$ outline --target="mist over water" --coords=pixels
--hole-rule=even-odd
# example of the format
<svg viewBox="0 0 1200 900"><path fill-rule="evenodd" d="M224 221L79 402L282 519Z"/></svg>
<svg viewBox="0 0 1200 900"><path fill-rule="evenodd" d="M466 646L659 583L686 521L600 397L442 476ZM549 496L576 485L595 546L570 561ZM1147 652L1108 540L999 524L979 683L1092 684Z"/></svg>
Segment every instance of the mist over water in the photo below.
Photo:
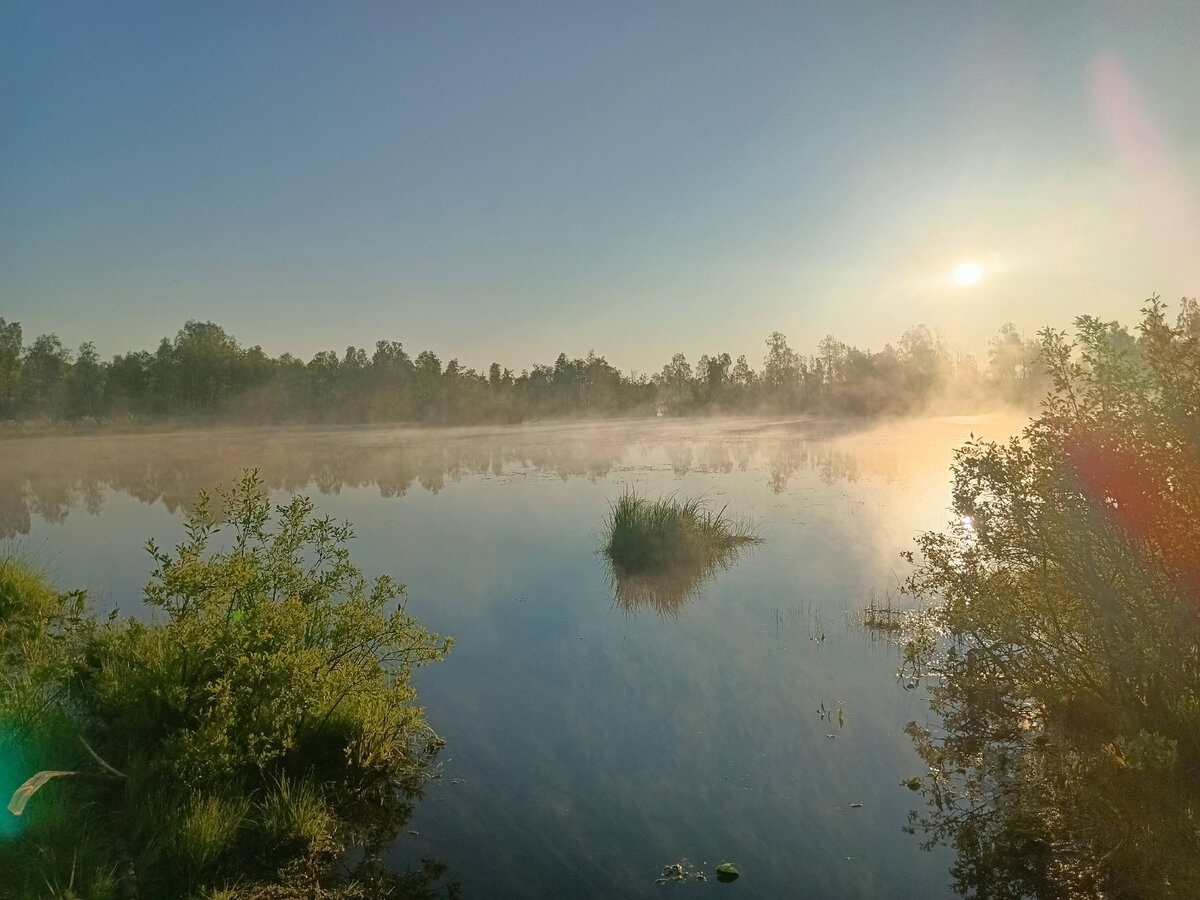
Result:
<svg viewBox="0 0 1200 900"><path fill-rule="evenodd" d="M658 896L654 879L662 867L686 858L703 870L731 858L753 896L948 897L948 851L925 853L900 829L917 799L899 783L924 770L901 727L929 717L923 693L896 681L896 649L868 639L852 622L854 611L895 589L914 532L946 524L952 450L972 433L1002 440L1024 424L1018 416L905 419L877 425L790 419L667 420L464 429L260 430L9 440L0 485L0 529L50 570L61 587L89 587L101 606L141 615L139 596L151 568L142 543L178 541L180 519L199 489L226 484L245 466L257 466L274 496L309 491L323 513L355 523L355 557L368 573L391 572L408 585L408 610L457 643L446 662L420 671L415 679L430 722L446 742L442 779L431 787L391 855L397 865L431 856L445 862L468 896ZM605 512L625 486L649 495L702 496L755 523L767 541L704 583L669 617L649 606L620 603L598 550ZM726 888L711 881L680 887L695 895Z"/></svg>

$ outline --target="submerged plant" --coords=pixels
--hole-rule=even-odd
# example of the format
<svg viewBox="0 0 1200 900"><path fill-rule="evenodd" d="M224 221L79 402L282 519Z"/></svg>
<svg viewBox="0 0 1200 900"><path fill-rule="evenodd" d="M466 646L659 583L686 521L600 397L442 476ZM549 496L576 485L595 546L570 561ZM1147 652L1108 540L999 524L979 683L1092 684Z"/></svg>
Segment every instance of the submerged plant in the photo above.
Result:
<svg viewBox="0 0 1200 900"><path fill-rule="evenodd" d="M664 614L674 614L698 588L718 571L731 565L742 550L763 540L750 524L727 515L724 507L715 514L701 498L681 499L673 495L655 500L639 496L629 488L612 504L606 525L606 536L603 552L611 565L617 604L626 609L648 604Z"/></svg>

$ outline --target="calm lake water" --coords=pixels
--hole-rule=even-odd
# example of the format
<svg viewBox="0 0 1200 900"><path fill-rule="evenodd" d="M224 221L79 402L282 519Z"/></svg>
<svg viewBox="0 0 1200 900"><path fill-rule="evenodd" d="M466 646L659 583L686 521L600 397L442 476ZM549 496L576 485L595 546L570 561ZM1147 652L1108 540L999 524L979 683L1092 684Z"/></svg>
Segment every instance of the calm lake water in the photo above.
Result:
<svg viewBox="0 0 1200 900"><path fill-rule="evenodd" d="M900 783L924 771L902 726L931 718L923 692L897 680L897 648L863 633L853 615L872 598L894 594L914 533L947 524L951 453L971 433L1001 440L1022 426L1019 418L994 416L911 420L879 426L754 419L630 422L460 430L407 429L246 431L7 440L0 444L0 537L47 568L62 587L88 587L100 608L140 613L140 593L151 569L145 539L171 545L182 537L180 521L197 490L229 482L245 466L257 467L280 500L291 491L309 492L323 512L356 524L355 560L370 573L391 572L408 585L409 610L457 643L446 661L418 672L417 685L431 725L446 740L440 780L431 785L390 856L399 867L426 857L442 860L467 897L699 897L723 893L749 897L946 897L952 852L919 850L921 838L903 833L908 811L922 801ZM616 605L611 577L598 550L608 505L627 485L650 494L700 495L755 523L768 541L716 576L673 615ZM709 875L709 881L657 886L662 867L685 860ZM743 873L734 884L717 884L711 869L728 859Z"/></svg>

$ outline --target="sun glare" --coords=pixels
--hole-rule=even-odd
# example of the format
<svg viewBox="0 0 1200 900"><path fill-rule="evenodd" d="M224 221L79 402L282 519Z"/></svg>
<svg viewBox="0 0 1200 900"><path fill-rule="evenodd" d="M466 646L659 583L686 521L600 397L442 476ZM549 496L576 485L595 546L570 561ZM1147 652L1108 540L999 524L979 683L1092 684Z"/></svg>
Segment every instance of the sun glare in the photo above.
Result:
<svg viewBox="0 0 1200 900"><path fill-rule="evenodd" d="M980 281L984 272L981 265L974 261L965 261L958 266L954 271L953 276L955 284L961 287L965 287L973 285Z"/></svg>

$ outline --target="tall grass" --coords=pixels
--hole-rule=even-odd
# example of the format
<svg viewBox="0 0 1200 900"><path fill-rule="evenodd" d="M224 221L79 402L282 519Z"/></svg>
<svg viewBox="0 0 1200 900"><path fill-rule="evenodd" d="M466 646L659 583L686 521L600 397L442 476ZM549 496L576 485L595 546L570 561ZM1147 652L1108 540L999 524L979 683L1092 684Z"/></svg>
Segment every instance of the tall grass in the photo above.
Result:
<svg viewBox="0 0 1200 900"><path fill-rule="evenodd" d="M295 841L306 844L331 836L336 826L336 819L316 783L306 776L296 780L282 773L260 805L262 823L267 837L275 841L283 843Z"/></svg>
<svg viewBox="0 0 1200 900"><path fill-rule="evenodd" d="M673 495L654 500L639 496L628 488L612 503L607 523L604 553L621 575L640 575L659 574L673 570L707 568L729 558L746 545L759 543L763 540L750 524L727 515L724 507L715 514L702 498L681 499Z"/></svg>
<svg viewBox="0 0 1200 900"><path fill-rule="evenodd" d="M251 812L251 802L246 796L233 794L224 797L220 794L196 792L191 799L175 827L175 837L180 855L199 870L207 867L232 848L240 830Z"/></svg>

